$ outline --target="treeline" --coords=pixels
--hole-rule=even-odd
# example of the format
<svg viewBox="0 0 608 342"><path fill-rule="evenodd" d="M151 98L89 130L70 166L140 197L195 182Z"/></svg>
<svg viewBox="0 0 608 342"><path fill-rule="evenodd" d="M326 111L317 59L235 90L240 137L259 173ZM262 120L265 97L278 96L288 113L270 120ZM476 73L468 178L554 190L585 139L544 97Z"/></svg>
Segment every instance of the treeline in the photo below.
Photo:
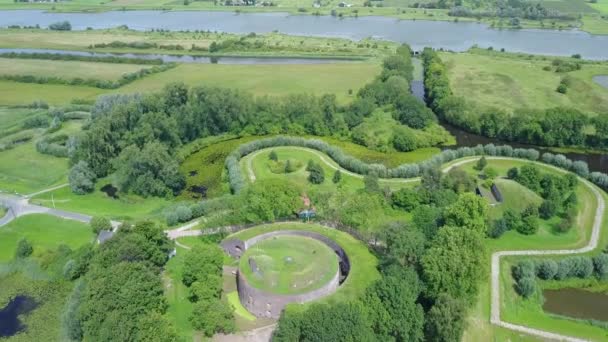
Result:
<svg viewBox="0 0 608 342"><path fill-rule="evenodd" d="M535 293L538 287L536 279L539 278L543 280L564 280L570 278L575 278L586 279L595 277L600 280L604 280L608 278L608 254L602 253L594 257L588 256L576 256L559 259L525 260L518 263L512 267L512 275L515 281L515 289L522 297L529 297Z"/></svg>
<svg viewBox="0 0 608 342"><path fill-rule="evenodd" d="M534 3L522 0L498 0L490 6L494 7L490 9L474 9L461 5L457 5L450 8L448 15L452 16L481 18L488 17L492 18L496 17L501 18L521 18L531 20L556 19L561 20L574 20L577 18L570 14L566 14L554 9L549 9L545 7L540 3ZM447 3L447 1L442 2Z"/></svg>
<svg viewBox="0 0 608 342"><path fill-rule="evenodd" d="M467 102L465 98L454 95L450 87L446 67L436 52L427 47L422 54L425 70L425 86L427 103L440 118L469 132L503 140L543 146L570 146L600 148L608 148L608 117L601 115L591 118L574 108L558 107L544 110L526 109L520 109L511 114L501 109L479 109ZM587 126L592 125L596 128L594 133L588 133Z"/></svg>
<svg viewBox="0 0 608 342"><path fill-rule="evenodd" d="M168 239L161 226L148 222L139 222L132 226L127 224L123 225L112 238L99 246L87 245L80 248L72 259L68 261L64 267L64 276L71 280L79 279L80 284L75 287L67 305L63 318L63 328L69 340L114 341L176 341L177 332L170 322L163 316L168 306L165 298L161 272L173 248L173 243Z"/></svg>
<svg viewBox="0 0 608 342"><path fill-rule="evenodd" d="M59 77L49 76L21 75L0 75L0 79L3 80L26 83L47 84L55 84L79 86L89 86L104 89L115 89L152 74L163 72L178 65L175 63L168 63L160 65L155 65L148 68L144 68L134 72L124 74L116 81L96 79L93 78L85 79L79 77L75 78L67 79Z"/></svg>
<svg viewBox="0 0 608 342"><path fill-rule="evenodd" d="M163 64L163 60L159 58L157 59L149 59L133 57L107 56L87 56L83 55L54 53L26 52L9 52L5 53L1 53L0 58L27 59L36 59L51 60L72 61L95 62L107 63L128 64L157 65Z"/></svg>

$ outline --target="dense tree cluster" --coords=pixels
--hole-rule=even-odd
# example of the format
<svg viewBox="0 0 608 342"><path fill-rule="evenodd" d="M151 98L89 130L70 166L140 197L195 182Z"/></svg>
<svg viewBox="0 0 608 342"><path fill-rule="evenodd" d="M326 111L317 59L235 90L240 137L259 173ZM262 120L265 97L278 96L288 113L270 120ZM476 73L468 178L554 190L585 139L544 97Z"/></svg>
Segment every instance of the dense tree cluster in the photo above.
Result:
<svg viewBox="0 0 608 342"><path fill-rule="evenodd" d="M162 315L167 308L161 276L161 268L166 262L173 247L161 227L151 222L141 222L131 226L123 226L114 237L95 249L87 246L74 254L73 258L66 263L66 274L70 279L81 278L73 293L63 320L69 338L75 340L99 340L148 341L152 335L155 341L177 341L177 332Z"/></svg>
<svg viewBox="0 0 608 342"><path fill-rule="evenodd" d="M501 109L486 109L476 108L464 98L456 96L452 93L448 79L446 67L434 50L426 48L422 54L425 67L425 86L428 104L439 117L469 132L503 140L546 146L588 146L596 148L604 148L605 138L608 134L608 125L603 124L607 119L602 116L592 119L587 115L574 108L557 107L544 110L524 109L517 110L513 113L508 113ZM584 128L592 124L596 128L593 134Z"/></svg>

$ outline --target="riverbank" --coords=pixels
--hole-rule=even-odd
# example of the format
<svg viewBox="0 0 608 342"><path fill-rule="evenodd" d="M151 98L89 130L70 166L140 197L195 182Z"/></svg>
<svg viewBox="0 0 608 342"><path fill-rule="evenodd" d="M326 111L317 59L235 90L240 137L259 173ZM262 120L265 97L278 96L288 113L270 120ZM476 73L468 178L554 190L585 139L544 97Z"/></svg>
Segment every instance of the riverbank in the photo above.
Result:
<svg viewBox="0 0 608 342"><path fill-rule="evenodd" d="M603 11L592 8L575 9L582 12L576 12L568 13L580 18L571 20L549 19L545 21L537 20L519 19L516 25L510 22L509 18L489 17L473 17L451 16L448 9L414 8L414 1L408 1L404 3L390 3L373 6L366 6L363 0L351 1L342 5L337 1L330 1L321 6L316 7L308 3L301 3L290 0L280 0L273 2L275 6L229 6L219 2L190 1L178 2L149 1L145 3L129 0L96 4L82 0L60 3L28 3L20 2L0 3L0 10L43 10L58 13L96 13L112 11L141 11L145 10L176 11L203 11L245 13L275 13L279 12L291 15L312 15L317 16L324 15L342 18L348 17L353 18L364 16L380 16L394 18L402 20L419 20L469 22L477 22L484 23L496 29L549 29L556 30L579 29L594 34L608 34L608 20L602 17Z"/></svg>

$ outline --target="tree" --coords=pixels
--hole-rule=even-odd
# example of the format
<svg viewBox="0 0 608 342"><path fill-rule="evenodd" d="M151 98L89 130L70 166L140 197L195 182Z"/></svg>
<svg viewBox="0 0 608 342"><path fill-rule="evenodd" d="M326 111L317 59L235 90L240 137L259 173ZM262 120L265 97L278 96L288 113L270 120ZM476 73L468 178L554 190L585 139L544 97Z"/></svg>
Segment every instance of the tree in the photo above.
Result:
<svg viewBox="0 0 608 342"><path fill-rule="evenodd" d="M313 163L309 170L309 174L308 179L310 183L315 184L320 184L324 182L325 178L324 170L321 166L321 165L317 163Z"/></svg>
<svg viewBox="0 0 608 342"><path fill-rule="evenodd" d="M364 296L363 301L368 310L372 328L376 335L376 340L381 341L393 340L398 341L423 341L424 314L421 305L416 302L422 287L414 269L397 266L393 266L386 270L384 276L370 287Z"/></svg>
<svg viewBox="0 0 608 342"><path fill-rule="evenodd" d="M222 285L223 285L221 276L216 274L207 274L190 285L189 301L193 302L202 301L207 301L213 299L219 299L222 291Z"/></svg>
<svg viewBox="0 0 608 342"><path fill-rule="evenodd" d="M33 252L33 247L31 243L26 239L25 238L21 238L18 242L16 251L15 252L15 258L20 259L29 257Z"/></svg>
<svg viewBox="0 0 608 342"><path fill-rule="evenodd" d="M275 150L272 150L269 155L269 160L277 162L278 160L278 156Z"/></svg>
<svg viewBox="0 0 608 342"><path fill-rule="evenodd" d="M200 301L194 304L192 314L189 318L193 328L202 332L205 336L210 337L217 333L232 333L236 328L233 315L233 311L229 304L223 301L215 299L216 300Z"/></svg>
<svg viewBox="0 0 608 342"><path fill-rule="evenodd" d="M464 303L445 294L441 294L436 300L433 306L426 315L426 319L425 330L428 341L441 342L460 342L464 330L466 314Z"/></svg>
<svg viewBox="0 0 608 342"><path fill-rule="evenodd" d="M291 160L288 159L286 162L285 167L285 173L290 173L295 171L295 168L292 163Z"/></svg>
<svg viewBox="0 0 608 342"><path fill-rule="evenodd" d="M138 327L135 339L134 341L141 342L176 342L179 340L177 331L173 325L163 316L157 312L154 311L142 317L139 321Z"/></svg>
<svg viewBox="0 0 608 342"><path fill-rule="evenodd" d="M444 292L454 298L459 298L468 303L472 302L477 294L479 281L484 277L484 262L485 248L483 242L483 236L475 230L470 230L452 226L445 226L440 229L427 252L422 259L423 278L427 287L427 294L432 297L437 297Z"/></svg>
<svg viewBox="0 0 608 342"><path fill-rule="evenodd" d="M486 160L485 156L482 156L477 162L475 166L475 169L479 171L481 171L485 168L487 164L487 160Z"/></svg>
<svg viewBox="0 0 608 342"><path fill-rule="evenodd" d="M608 276L608 254L604 253L603 253L593 258L593 260L595 271L597 275L601 280L605 280Z"/></svg>
<svg viewBox="0 0 608 342"><path fill-rule="evenodd" d="M413 227L397 222L389 223L385 230L385 240L386 244L385 257L389 263L396 263L402 266L415 265L418 263L419 259L424 253L426 239L423 233Z"/></svg>
<svg viewBox="0 0 608 342"><path fill-rule="evenodd" d="M399 129L396 129L393 135L393 140L392 142L395 149L402 152L407 152L415 150L417 147L417 142L416 137L411 130L404 128L400 127Z"/></svg>
<svg viewBox="0 0 608 342"><path fill-rule="evenodd" d="M89 167L85 161L80 161L73 166L70 170L68 177L69 182L72 192L76 194L81 195L92 192L95 188L96 175Z"/></svg>
<svg viewBox="0 0 608 342"><path fill-rule="evenodd" d="M340 183L341 179L342 179L341 172L339 169L337 170L336 170L333 176L332 181L335 185L336 184Z"/></svg>
<svg viewBox="0 0 608 342"><path fill-rule="evenodd" d="M197 245L187 252L184 258L182 274L182 281L186 286L190 286L197 281L209 281L209 276L222 274L221 273L223 262L223 252L216 244L207 244L203 245Z"/></svg>
<svg viewBox="0 0 608 342"><path fill-rule="evenodd" d="M522 297L527 298L531 296L535 292L536 288L536 282L534 278L530 277L524 277L520 279L519 279L515 285L515 288L518 294L520 294Z"/></svg>
<svg viewBox="0 0 608 342"><path fill-rule="evenodd" d="M273 221L280 218L290 217L296 212L301 205L300 192L299 188L295 186L287 180L277 179L258 180L252 185L247 187L243 195L241 213L246 222L255 222Z"/></svg>
<svg viewBox="0 0 608 342"><path fill-rule="evenodd" d="M394 206L410 211L417 207L420 203L420 198L418 192L412 189L404 188L399 190L392 193L391 198Z"/></svg>
<svg viewBox="0 0 608 342"><path fill-rule="evenodd" d="M516 228L519 233L526 235L530 235L534 234L538 231L539 225L539 220L538 211L537 207L533 205L529 205L521 214L522 218L521 220L521 224Z"/></svg>
<svg viewBox="0 0 608 342"><path fill-rule="evenodd" d="M544 260L540 261L537 267L537 272L536 272L539 277L544 280L549 280L553 279L556 275L558 270L558 264L553 260L548 259L550 260Z"/></svg>
<svg viewBox="0 0 608 342"><path fill-rule="evenodd" d="M472 193L464 193L459 197L457 201L446 209L445 214L445 220L447 225L468 228L479 232L485 235L487 230L487 226L486 222L488 210L488 204L483 198Z"/></svg>
<svg viewBox="0 0 608 342"><path fill-rule="evenodd" d="M425 205L421 205L414 209L412 213L412 221L415 226L423 233L428 241L432 240L436 235L441 217L441 210L433 206Z"/></svg>
<svg viewBox="0 0 608 342"><path fill-rule="evenodd" d="M108 218L100 216L96 216L91 219L90 224L94 234L97 235L103 230L111 230L112 228L111 222Z"/></svg>
<svg viewBox="0 0 608 342"><path fill-rule="evenodd" d="M544 219L548 219L552 217L556 214L558 209L558 205L555 201L551 200L545 200L541 205L539 208L539 213L540 217Z"/></svg>
<svg viewBox="0 0 608 342"><path fill-rule="evenodd" d="M422 102L408 92L409 93L403 93L395 100L395 110L393 113L393 117L403 124L415 129L422 129L428 126L437 120L433 112Z"/></svg>
<svg viewBox="0 0 608 342"><path fill-rule="evenodd" d="M73 28L72 27L69 21L59 21L61 22L56 22L49 25L49 29L51 30L62 31L69 31Z"/></svg>
<svg viewBox="0 0 608 342"><path fill-rule="evenodd" d="M513 167L508 170L507 175L508 178L513 180L517 179L519 172L518 168L517 167Z"/></svg>
<svg viewBox="0 0 608 342"><path fill-rule="evenodd" d="M446 188L450 189L457 193L462 193L472 191L476 188L476 183L474 179L465 171L460 168L456 167L451 169L443 179L441 184Z"/></svg>

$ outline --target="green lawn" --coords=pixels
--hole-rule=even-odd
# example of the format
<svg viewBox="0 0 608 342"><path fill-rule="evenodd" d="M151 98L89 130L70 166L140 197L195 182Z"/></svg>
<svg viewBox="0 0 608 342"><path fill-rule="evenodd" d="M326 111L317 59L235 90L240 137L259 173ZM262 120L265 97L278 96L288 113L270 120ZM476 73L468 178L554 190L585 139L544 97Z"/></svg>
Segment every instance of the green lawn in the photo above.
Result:
<svg viewBox="0 0 608 342"><path fill-rule="evenodd" d="M564 74L551 71L544 71L542 68L551 64L551 58L544 60L538 58L530 60L510 54L487 54L473 50L473 53L440 53L441 57L446 64L451 86L456 95L463 96L469 101L482 107L495 107L500 109L511 110L522 108L549 108L559 106L567 106L574 107L589 113L605 113L608 109L608 90L593 82L592 77L596 75L608 75L608 64L584 64L582 69ZM568 74L572 79L572 83L566 94L557 93L556 89L562 77Z"/></svg>
<svg viewBox="0 0 608 342"><path fill-rule="evenodd" d="M267 148L250 154L242 158L240 162L243 175L247 180L251 181L248 170L250 165L254 173L257 180L282 178L299 185L301 188L331 190L337 187L353 190L364 188L363 177L356 177L347 173L334 161L328 156L322 152L305 148L284 146L283 147ZM297 171L290 173L275 173L272 168L274 163L268 157L273 150L277 153L279 160L284 160L289 159L297 162L301 166ZM324 182L320 184L311 184L308 180L309 172L305 170L309 160L319 164L323 168L325 176ZM407 184L396 180L380 179L380 185L388 185L392 188L400 188ZM342 180L337 184L333 183L332 178L337 169L342 169Z"/></svg>
<svg viewBox="0 0 608 342"><path fill-rule="evenodd" d="M351 269L348 277L335 293L315 302L329 303L330 304L338 302L351 300L362 295L367 287L380 277L377 268L377 260L365 245L348 234L334 229L329 229L313 223L277 223L257 226L228 236L227 239L232 238L236 238L245 240L254 236L268 232L278 230L306 230L316 232L330 238L339 244L344 250L349 257L351 265ZM291 304L286 309L299 310L307 306L305 305Z"/></svg>
<svg viewBox="0 0 608 342"><path fill-rule="evenodd" d="M6 262L13 258L16 249L17 243L21 238L25 238L33 244L35 256L43 252L43 251L57 248L61 244L66 244L72 248L76 248L86 243L91 242L94 237L91 228L86 224L71 220L62 219L47 215L38 214L20 217L0 228L0 262Z"/></svg>
<svg viewBox="0 0 608 342"><path fill-rule="evenodd" d="M22 129L22 126L26 119L33 116L46 113L46 110L38 109L16 108L0 107L0 136L4 136L3 132L7 134L11 132L15 132Z"/></svg>
<svg viewBox="0 0 608 342"><path fill-rule="evenodd" d="M608 0L597 0L597 3L591 3L590 6L591 6L597 10L604 14L608 14Z"/></svg>
<svg viewBox="0 0 608 342"><path fill-rule="evenodd" d="M163 209L172 204L171 200L155 197L143 198L136 195L119 193L119 199L113 199L99 189L110 182L106 179L102 179L97 182L95 192L84 195L77 195L72 192L69 186L35 196L31 201L32 203L55 208L86 214L94 216L98 215L107 217L118 220L129 220L150 219L163 220Z"/></svg>
<svg viewBox="0 0 608 342"><path fill-rule="evenodd" d="M247 250L240 259L239 270L250 285L266 292L281 294L300 294L315 290L327 284L338 272L338 259L333 250L321 242L311 238L298 236L279 236L274 238L261 241ZM254 271L250 264L253 259L258 269Z"/></svg>
<svg viewBox="0 0 608 342"><path fill-rule="evenodd" d="M81 99L90 101L94 101L97 96L105 92L101 89L92 87L48 84L43 84L23 83L8 81L0 81L0 105L22 105L29 104L37 100L42 100L52 105L63 105L68 104L74 99Z"/></svg>
<svg viewBox="0 0 608 342"><path fill-rule="evenodd" d="M496 218L501 217L504 212L508 209L512 210L516 212L521 212L530 205L540 206L543 200L540 196L524 186L512 180L501 178L497 178L494 182L499 190L503 197L503 202L491 207L490 214L491 218Z"/></svg>
<svg viewBox="0 0 608 342"><path fill-rule="evenodd" d="M233 65L211 64L182 64L177 67L162 73L155 74L122 87L114 92L147 92L160 90L168 83L177 81L192 85L203 85L234 88L247 91L256 96L268 95L275 96L291 94L308 93L317 95L328 94L335 94L339 102L344 103L351 101L355 96L347 94L350 88L355 93L362 86L370 81L378 74L380 69L378 63L349 62L347 63L328 64L266 65Z"/></svg>
<svg viewBox="0 0 608 342"><path fill-rule="evenodd" d="M249 311L243 307L240 301L237 290L232 292L228 293L226 297L227 297L228 301L234 309L235 314L247 320L251 321L255 321L256 317L252 315Z"/></svg>
<svg viewBox="0 0 608 342"><path fill-rule="evenodd" d="M58 77L64 79L80 78L85 79L118 80L124 73L131 73L143 69L149 68L149 66L130 64L108 63L73 61L40 60L36 59L18 59L0 58L0 74L5 75L30 75L40 77Z"/></svg>

